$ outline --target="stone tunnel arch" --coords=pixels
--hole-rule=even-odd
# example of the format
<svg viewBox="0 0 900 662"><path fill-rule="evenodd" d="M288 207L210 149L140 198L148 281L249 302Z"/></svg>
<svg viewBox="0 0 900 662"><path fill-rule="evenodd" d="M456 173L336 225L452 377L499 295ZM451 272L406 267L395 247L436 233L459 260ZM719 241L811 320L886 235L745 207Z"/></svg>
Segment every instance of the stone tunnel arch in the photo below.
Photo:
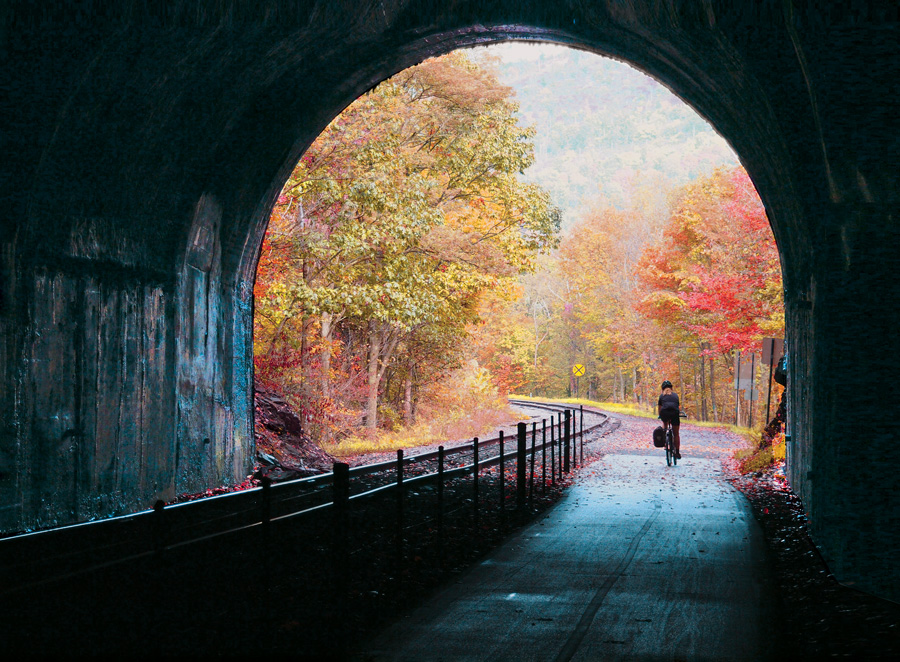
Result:
<svg viewBox="0 0 900 662"><path fill-rule="evenodd" d="M899 313L882 302L897 297L894 206L898 200L898 162L897 14L874 9L847 15L792 11L792 5L654 1L543 2L361 3L352 9L273 0L265 13L243 15L233 7L195 16L179 5L173 23L143 22L136 2L128 23L85 23L83 13L48 18L12 10L15 28L2 33L4 122L19 129L9 139L1 194L7 202L0 245L0 380L0 465L0 526L6 532L143 509L155 500L243 478L252 451L252 279L269 211L292 167L329 120L360 94L400 69L456 48L520 38L554 42L622 59L658 79L707 119L734 146L766 206L782 258L790 362L791 483L803 498L815 535L838 577L897 598L898 574L882 551L897 549L900 520L886 498L899 484L890 469L899 456L887 399L866 396L872 389L893 390L892 373L854 340L865 332L877 346L895 341ZM880 459L860 473L845 468L855 449L836 434L841 405L853 410L853 421ZM867 382L829 380L829 374L850 374L864 366Z"/></svg>

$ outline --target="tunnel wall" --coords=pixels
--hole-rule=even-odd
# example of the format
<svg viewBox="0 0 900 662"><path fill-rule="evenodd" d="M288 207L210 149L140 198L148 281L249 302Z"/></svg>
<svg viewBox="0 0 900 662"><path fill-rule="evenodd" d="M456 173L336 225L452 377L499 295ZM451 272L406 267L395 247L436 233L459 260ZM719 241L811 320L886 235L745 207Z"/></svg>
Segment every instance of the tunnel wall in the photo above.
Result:
<svg viewBox="0 0 900 662"><path fill-rule="evenodd" d="M0 168L0 498L0 530L7 532L101 517L148 507L157 499L242 480L252 463L252 281L268 211L295 162L323 127L355 97L404 67L458 47L516 38L552 41L618 57L652 74L706 117L737 151L766 205L782 258L790 353L789 476L810 517L811 532L839 579L900 600L900 575L889 552L898 551L895 467L900 459L890 350L897 345L896 211L900 186L900 73L896 3L860 3L850 8L809 3L648 0L447 2L415 1L334 3L273 0L267 3L169 3L166 15L149 14L144 2L119 2L120 15L93 15L90 2L36 8L25 1L0 11L0 81L4 158Z"/></svg>
<svg viewBox="0 0 900 662"><path fill-rule="evenodd" d="M900 547L900 516L895 499L900 492L897 407L892 401L897 372L893 355L900 339L900 287L898 281L900 234L895 211L868 202L857 206L837 203L819 209L826 235L819 245L808 292L799 293L787 310L789 353L789 423L788 474L793 489L802 496L812 536L838 580L895 600L898 596L898 571L884 560Z"/></svg>
<svg viewBox="0 0 900 662"><path fill-rule="evenodd" d="M175 279L158 279L109 267L74 272L42 265L17 277L13 294L26 304L5 319L4 339L17 342L1 363L14 385L3 393L17 419L3 428L2 523L6 531L59 525L150 508L155 501L243 480L252 462L251 367L247 354L251 336L250 289L238 290L223 280L219 228L221 209L207 197L198 203L187 251ZM84 220L76 224L80 245L70 247L79 259L90 253L98 222Z"/></svg>

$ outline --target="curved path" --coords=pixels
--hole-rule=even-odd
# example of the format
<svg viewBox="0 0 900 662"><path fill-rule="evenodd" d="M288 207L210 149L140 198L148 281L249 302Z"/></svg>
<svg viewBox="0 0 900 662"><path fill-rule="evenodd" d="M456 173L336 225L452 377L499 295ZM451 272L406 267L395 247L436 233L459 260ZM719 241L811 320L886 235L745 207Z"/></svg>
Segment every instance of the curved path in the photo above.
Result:
<svg viewBox="0 0 900 662"><path fill-rule="evenodd" d="M662 454L648 446L653 421L615 415L623 424L595 444L607 454L581 470L575 483L543 520L521 531L472 570L377 637L359 657L368 660L758 660L773 657L767 635L773 628L766 605L773 604L762 538L745 498L726 481L720 460L740 441L727 432L682 425L683 460L675 467L666 467Z"/></svg>

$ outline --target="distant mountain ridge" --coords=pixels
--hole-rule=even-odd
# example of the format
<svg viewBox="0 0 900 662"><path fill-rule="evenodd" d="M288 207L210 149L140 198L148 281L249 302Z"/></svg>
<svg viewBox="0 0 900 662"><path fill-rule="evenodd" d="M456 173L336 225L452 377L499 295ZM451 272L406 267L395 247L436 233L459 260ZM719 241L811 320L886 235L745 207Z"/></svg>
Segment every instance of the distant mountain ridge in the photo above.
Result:
<svg viewBox="0 0 900 662"><path fill-rule="evenodd" d="M717 166L734 166L740 163L728 144L693 110L661 84L628 65L614 60L559 46L504 44L483 49L488 55L500 57L495 64L500 82L515 89L523 123L536 125L535 163L526 173L526 179L546 187L564 212L564 227L571 223L597 200L621 209L634 206L635 187L658 194L712 171ZM650 206L664 204L663 200L654 200Z"/></svg>

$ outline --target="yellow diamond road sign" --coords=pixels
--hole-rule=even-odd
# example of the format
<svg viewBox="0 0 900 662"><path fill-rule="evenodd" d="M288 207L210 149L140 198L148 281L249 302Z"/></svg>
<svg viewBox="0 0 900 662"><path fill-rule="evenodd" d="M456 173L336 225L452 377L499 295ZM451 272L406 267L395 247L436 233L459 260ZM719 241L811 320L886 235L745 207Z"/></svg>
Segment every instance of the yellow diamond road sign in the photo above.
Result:
<svg viewBox="0 0 900 662"><path fill-rule="evenodd" d="M575 364L572 369L573 373L576 377L583 376L585 373L585 367L580 364Z"/></svg>

